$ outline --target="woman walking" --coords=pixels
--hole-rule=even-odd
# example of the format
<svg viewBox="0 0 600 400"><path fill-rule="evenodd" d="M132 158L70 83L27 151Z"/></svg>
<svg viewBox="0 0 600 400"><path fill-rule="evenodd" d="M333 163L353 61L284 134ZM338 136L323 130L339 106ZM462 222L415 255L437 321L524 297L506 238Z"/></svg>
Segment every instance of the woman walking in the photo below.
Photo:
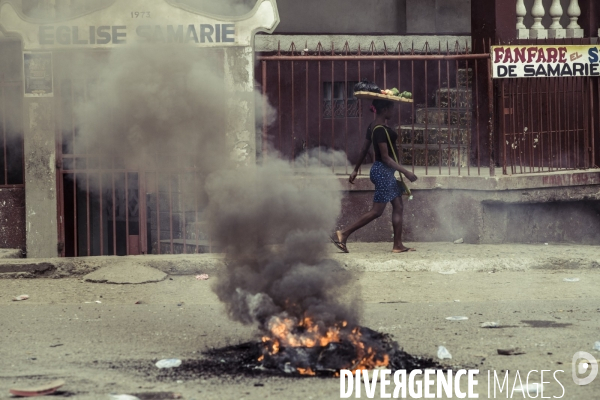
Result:
<svg viewBox="0 0 600 400"><path fill-rule="evenodd" d="M397 170L413 183L417 180L417 176L398 163L396 142L398 135L394 130L385 125L386 121L391 118L394 106L394 102L383 100L374 100L370 110L376 114L375 120L369 125L357 164L348 181L353 184L357 176L358 171L366 156L372 143L375 154L375 161L370 172L370 179L375 185L375 192L373 204L371 210L363 215L355 222L344 230L337 231L331 239L337 247L345 253L349 253L346 243L349 236L354 232L368 224L382 215L388 202L393 206L392 219L394 238L393 253L401 253L414 250L403 245L401 237L402 233L403 212L402 191L398 184L394 175Z"/></svg>

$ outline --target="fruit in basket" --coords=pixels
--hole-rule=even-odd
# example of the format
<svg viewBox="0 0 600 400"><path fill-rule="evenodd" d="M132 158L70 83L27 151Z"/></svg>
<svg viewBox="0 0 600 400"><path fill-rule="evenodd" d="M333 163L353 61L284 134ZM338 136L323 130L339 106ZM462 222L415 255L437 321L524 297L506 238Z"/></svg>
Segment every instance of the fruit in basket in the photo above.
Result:
<svg viewBox="0 0 600 400"><path fill-rule="evenodd" d="M392 96L396 96L396 98L399 94L399 92L398 90L394 88L395 89L389 89L381 90L381 94L383 95Z"/></svg>

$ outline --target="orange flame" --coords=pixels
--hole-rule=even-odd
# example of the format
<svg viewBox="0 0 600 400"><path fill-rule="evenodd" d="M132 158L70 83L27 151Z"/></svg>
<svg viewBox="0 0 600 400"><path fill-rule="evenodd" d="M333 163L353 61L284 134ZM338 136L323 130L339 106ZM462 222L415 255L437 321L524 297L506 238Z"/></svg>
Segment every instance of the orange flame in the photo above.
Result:
<svg viewBox="0 0 600 400"><path fill-rule="evenodd" d="M277 354L281 347L313 347L317 346L324 347L331 343L340 343L342 339L350 341L356 350L356 356L352 371L373 369L379 367L385 367L389 365L389 354L379 354L371 347L366 347L361 334L359 327L355 327L348 333L348 322L344 321L329 327L325 327L315 322L308 315L299 321L295 318L286 316L273 316L267 324L269 335L262 337L262 341L265 345L267 352L271 355ZM314 371L310 368L296 368L301 375L315 375ZM259 362L264 359L264 355L259 358Z"/></svg>
<svg viewBox="0 0 600 400"><path fill-rule="evenodd" d="M298 372L302 375L307 375L312 376L316 375L314 371L313 372L311 368L305 368L307 369L301 368L297 368Z"/></svg>

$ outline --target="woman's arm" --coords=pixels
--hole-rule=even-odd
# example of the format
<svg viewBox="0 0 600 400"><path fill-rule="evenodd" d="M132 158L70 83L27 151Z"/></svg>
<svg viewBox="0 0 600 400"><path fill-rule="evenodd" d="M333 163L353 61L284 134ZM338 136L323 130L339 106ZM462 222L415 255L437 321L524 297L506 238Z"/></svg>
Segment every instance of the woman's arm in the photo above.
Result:
<svg viewBox="0 0 600 400"><path fill-rule="evenodd" d="M415 182L417 180L417 176L402 166L389 156L387 143L382 142L378 144L382 157L382 162L386 165L398 171L407 177L411 182Z"/></svg>
<svg viewBox="0 0 600 400"><path fill-rule="evenodd" d="M364 161L371 145L371 141L367 139L365 139L362 147L360 153L358 162L355 167L349 179L350 183L354 183L354 179L355 180L361 165Z"/></svg>

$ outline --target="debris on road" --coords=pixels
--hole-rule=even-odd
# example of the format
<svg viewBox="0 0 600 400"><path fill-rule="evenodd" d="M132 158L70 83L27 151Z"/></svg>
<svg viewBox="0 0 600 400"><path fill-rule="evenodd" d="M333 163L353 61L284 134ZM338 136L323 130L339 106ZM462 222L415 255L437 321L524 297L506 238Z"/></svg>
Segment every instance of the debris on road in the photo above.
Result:
<svg viewBox="0 0 600 400"><path fill-rule="evenodd" d="M181 399L183 398L182 394L173 392L147 392L143 393L134 393L135 397L140 400L158 400L177 399Z"/></svg>
<svg viewBox="0 0 600 400"><path fill-rule="evenodd" d="M520 349L521 348L515 347L517 348L501 349L497 349L498 354L501 355L509 355L507 356L514 355L519 355L526 354L525 352Z"/></svg>
<svg viewBox="0 0 600 400"><path fill-rule="evenodd" d="M452 317L447 317L446 320L453 321L461 321L468 320L469 318L465 316L450 316Z"/></svg>
<svg viewBox="0 0 600 400"><path fill-rule="evenodd" d="M63 344L54 344L49 346L52 348L59 347L65 345Z"/></svg>
<svg viewBox="0 0 600 400"><path fill-rule="evenodd" d="M140 300L139 300L134 303L135 304L146 304L144 301Z"/></svg>
<svg viewBox="0 0 600 400"><path fill-rule="evenodd" d="M29 299L29 295L19 295L21 296L17 296L12 299L14 301L21 301Z"/></svg>
<svg viewBox="0 0 600 400"><path fill-rule="evenodd" d="M112 400L139 400L141 399L135 396L124 394L110 394L109 397Z"/></svg>
<svg viewBox="0 0 600 400"><path fill-rule="evenodd" d="M462 244L464 243L464 239L462 238L456 240L452 243L457 244Z"/></svg>
<svg viewBox="0 0 600 400"><path fill-rule="evenodd" d="M65 380L55 380L42 385L37 386L33 387L17 387L9 389L9 391L12 395L24 397L29 397L42 396L54 393L61 387L65 384Z"/></svg>
<svg viewBox="0 0 600 400"><path fill-rule="evenodd" d="M481 324L481 328L497 328L499 327L499 323L497 322L485 322Z"/></svg>
<svg viewBox="0 0 600 400"><path fill-rule="evenodd" d="M563 281L566 282L577 282L581 280L578 278L564 278Z"/></svg>
<svg viewBox="0 0 600 400"><path fill-rule="evenodd" d="M456 274L456 272L453 268L452 270L446 271L439 271L440 274L447 275Z"/></svg>
<svg viewBox="0 0 600 400"><path fill-rule="evenodd" d="M179 359L164 359L157 362L156 362L155 366L161 369L179 367L182 363L183 362Z"/></svg>
<svg viewBox="0 0 600 400"><path fill-rule="evenodd" d="M209 275L207 274L200 274L195 277L196 280L207 280L209 279Z"/></svg>
<svg viewBox="0 0 600 400"><path fill-rule="evenodd" d="M600 341L598 341L594 343L594 345L593 350L600 351Z"/></svg>
<svg viewBox="0 0 600 400"><path fill-rule="evenodd" d="M437 357L440 359L452 359L452 355L450 353L444 346L439 346L438 348Z"/></svg>

